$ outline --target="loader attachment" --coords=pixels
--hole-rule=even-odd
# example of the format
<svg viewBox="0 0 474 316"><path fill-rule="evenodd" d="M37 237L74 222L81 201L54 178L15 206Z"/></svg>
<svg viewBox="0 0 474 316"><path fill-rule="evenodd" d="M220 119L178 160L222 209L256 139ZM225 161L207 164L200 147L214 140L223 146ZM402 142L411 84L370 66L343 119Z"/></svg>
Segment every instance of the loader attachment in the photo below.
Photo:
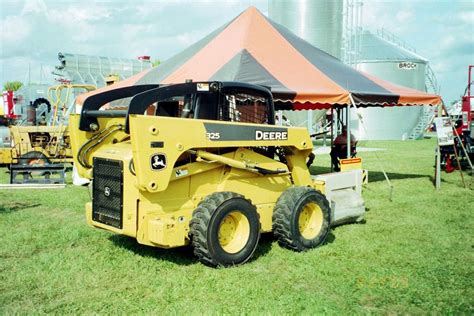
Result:
<svg viewBox="0 0 474 316"><path fill-rule="evenodd" d="M283 173L289 171L297 183L303 185L311 185L310 175L305 164L307 157L312 149L312 143L306 129L293 127L276 127L253 124L226 122L216 122L204 120L188 120L176 118L131 115L129 119L130 123L130 134L133 156L133 162L136 172L139 189L151 192L158 192L166 190L173 174L181 172L186 168L180 168L176 165L180 157L190 155L190 159L200 158L208 164L220 164L256 172L271 174ZM255 161L239 161L241 166L237 166L235 159L226 159L221 156L217 159L212 159L215 154L211 152L224 148L241 148L274 147L286 147L293 152L287 156L288 166L277 166L277 160L273 166ZM272 135L264 138L259 135ZM285 135L278 139L276 135ZM212 137L212 135L219 135L219 137Z"/></svg>

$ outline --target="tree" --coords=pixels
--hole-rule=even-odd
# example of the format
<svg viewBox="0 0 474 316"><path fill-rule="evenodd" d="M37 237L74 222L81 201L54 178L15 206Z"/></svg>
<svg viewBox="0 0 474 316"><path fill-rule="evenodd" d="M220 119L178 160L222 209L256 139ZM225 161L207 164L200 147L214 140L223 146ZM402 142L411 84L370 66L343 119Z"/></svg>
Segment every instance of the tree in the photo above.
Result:
<svg viewBox="0 0 474 316"><path fill-rule="evenodd" d="M20 89L23 85L23 83L19 81L7 81L9 82L5 82L3 86L4 91L16 91Z"/></svg>
<svg viewBox="0 0 474 316"><path fill-rule="evenodd" d="M152 66L155 67L156 67L161 64L161 62L158 58L156 61L155 59L152 63Z"/></svg>

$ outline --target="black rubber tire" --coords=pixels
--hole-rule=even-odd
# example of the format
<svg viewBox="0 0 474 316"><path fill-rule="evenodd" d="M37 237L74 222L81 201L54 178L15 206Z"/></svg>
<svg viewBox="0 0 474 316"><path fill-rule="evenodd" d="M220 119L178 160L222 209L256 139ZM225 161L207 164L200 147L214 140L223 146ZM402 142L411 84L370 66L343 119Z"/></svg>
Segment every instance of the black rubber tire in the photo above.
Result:
<svg viewBox="0 0 474 316"><path fill-rule="evenodd" d="M37 151L30 151L23 155L19 158L19 164L22 165L29 165L31 161L36 160L43 160L45 165L50 164L50 161L46 155L41 152Z"/></svg>
<svg viewBox="0 0 474 316"><path fill-rule="evenodd" d="M51 112L51 103L45 98L37 98L32 104L32 106L36 109L42 104L46 104L48 113Z"/></svg>
<svg viewBox="0 0 474 316"><path fill-rule="evenodd" d="M241 195L233 192L216 192L206 197L198 206L194 212L190 225L191 243L194 249L194 253L203 264L213 267L219 266L226 267L242 264L248 261L254 253L257 247L260 236L260 223L258 214L255 206ZM218 232L221 222L227 215L237 210L246 217L249 223L250 229L248 241L242 249L236 253L230 253L225 251L219 243Z"/></svg>
<svg viewBox="0 0 474 316"><path fill-rule="evenodd" d="M319 246L325 242L330 230L330 209L329 202L323 194L312 188L299 186L295 186L289 188L283 192L276 203L272 219L273 225L273 233L281 246L297 251L305 251ZM309 202L313 202L319 206L323 214L323 220L321 228L319 232L313 239L305 239L300 232L298 223L300 214L304 206Z"/></svg>

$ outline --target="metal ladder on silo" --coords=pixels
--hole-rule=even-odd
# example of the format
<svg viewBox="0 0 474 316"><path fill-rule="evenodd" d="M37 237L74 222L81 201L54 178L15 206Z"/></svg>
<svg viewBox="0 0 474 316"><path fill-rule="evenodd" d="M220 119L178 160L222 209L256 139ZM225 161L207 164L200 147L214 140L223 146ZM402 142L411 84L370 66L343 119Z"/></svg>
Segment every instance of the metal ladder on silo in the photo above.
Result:
<svg viewBox="0 0 474 316"><path fill-rule="evenodd" d="M435 114L435 108L431 106L423 106L423 112L421 116L420 120L410 134L408 138L412 140L419 139L423 137L425 131L433 121ZM440 94L439 93L440 88L438 84L437 79L431 67L427 63L425 78L425 91L430 91L436 94Z"/></svg>
<svg viewBox="0 0 474 316"><path fill-rule="evenodd" d="M418 123L412 131L409 136L408 139L412 140L419 139L423 137L425 131L432 122L434 117L434 107L430 106L423 106L423 111L420 119Z"/></svg>

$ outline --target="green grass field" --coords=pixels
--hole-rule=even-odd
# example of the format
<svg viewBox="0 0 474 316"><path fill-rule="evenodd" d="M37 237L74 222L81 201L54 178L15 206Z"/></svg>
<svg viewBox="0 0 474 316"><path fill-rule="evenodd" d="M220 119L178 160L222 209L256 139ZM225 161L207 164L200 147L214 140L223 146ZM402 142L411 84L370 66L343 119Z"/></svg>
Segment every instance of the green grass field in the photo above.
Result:
<svg viewBox="0 0 474 316"><path fill-rule="evenodd" d="M394 185L393 200L389 201L389 190L373 152L361 153L371 181L364 191L367 210L366 223L341 226L334 229L326 245L304 253L296 253L282 248L268 235L263 236L254 259L243 266L226 269L213 269L200 264L194 257L190 248L164 250L141 246L131 239L88 227L83 214L84 205L89 199L88 188L70 186L61 190L0 190L0 314L59 313L82 313L231 314L269 314L360 313L413 314L417 313L474 314L474 195L472 177L464 175L472 189L463 189L459 173L442 174L442 189L437 193L432 184L435 140L427 139L419 141L365 142L364 146L386 148L378 154ZM329 157L317 157L313 172L328 171ZM4 184L8 178L5 169L0 169L0 179Z"/></svg>

